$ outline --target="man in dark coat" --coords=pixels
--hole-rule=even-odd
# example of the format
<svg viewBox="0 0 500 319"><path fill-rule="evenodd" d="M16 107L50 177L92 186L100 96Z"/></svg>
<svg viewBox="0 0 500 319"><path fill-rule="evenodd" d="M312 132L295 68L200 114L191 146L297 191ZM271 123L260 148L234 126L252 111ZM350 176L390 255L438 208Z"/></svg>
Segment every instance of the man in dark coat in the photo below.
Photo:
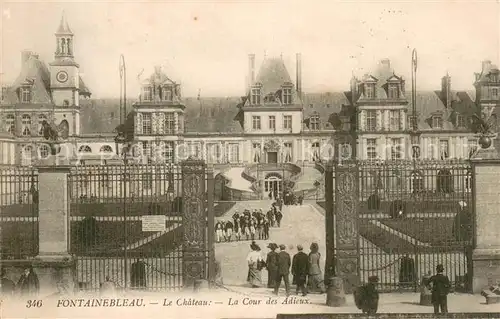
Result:
<svg viewBox="0 0 500 319"><path fill-rule="evenodd" d="M303 296L307 296L307 291L305 286L307 277L309 270L309 260L308 255L304 253L302 245L297 245L298 253L294 255L292 263L292 269L293 281L296 285L296 294L299 294L299 291L301 291Z"/></svg>
<svg viewBox="0 0 500 319"><path fill-rule="evenodd" d="M284 250L287 248L282 243L279 247L281 252L278 255L278 260L277 279L275 285L274 294L278 295L279 288L281 284L281 280L283 279L285 286L286 294L288 297L290 293L289 272L290 272L291 260L290 255Z"/></svg>
<svg viewBox="0 0 500 319"><path fill-rule="evenodd" d="M32 266L29 266L29 267L25 269L23 274L21 276L17 284L18 289L19 288L21 295L30 296L35 296L38 294L39 290L39 281L37 276L35 272L34 271Z"/></svg>
<svg viewBox="0 0 500 319"><path fill-rule="evenodd" d="M376 284L378 281L378 276L370 276L368 279L368 283L360 287L356 290L354 295L356 306L365 314L371 315L375 315L378 309L379 294L376 288Z"/></svg>
<svg viewBox="0 0 500 319"><path fill-rule="evenodd" d="M1 287L0 291L2 296L6 296L10 297L14 295L15 289L15 283L11 280L6 277L6 272L4 268L2 268L1 271Z"/></svg>
<svg viewBox="0 0 500 319"><path fill-rule="evenodd" d="M444 269L443 265L439 264L436 268L437 274L433 276L429 279L429 283L432 287L432 295L431 297L434 308L434 313L438 315L439 311L440 309L442 313L448 313L447 302L447 296L449 292L450 287L450 283L449 278L445 275L443 275Z"/></svg>
<svg viewBox="0 0 500 319"><path fill-rule="evenodd" d="M275 210L275 215L277 226L278 227L280 227L282 218L283 218L283 216L282 212L278 209Z"/></svg>
<svg viewBox="0 0 500 319"><path fill-rule="evenodd" d="M132 287L137 289L146 288L146 265L143 261L136 259L136 260L131 266L131 279Z"/></svg>
<svg viewBox="0 0 500 319"><path fill-rule="evenodd" d="M399 282L401 287L411 287L416 281L415 266L414 259L410 258L408 254L405 255L405 256L401 258L400 267L399 278Z"/></svg>
<svg viewBox="0 0 500 319"><path fill-rule="evenodd" d="M270 288L275 288L276 278L277 280L278 268L278 254L275 250L279 247L274 243L270 243L270 244L266 247L270 249L270 251L267 255L266 262L266 267L268 271L268 280L267 287Z"/></svg>
<svg viewBox="0 0 500 319"><path fill-rule="evenodd" d="M472 238L472 216L467 207L467 204L463 201L459 201L459 210L454 219L453 227L452 231L454 237L456 241L470 241Z"/></svg>

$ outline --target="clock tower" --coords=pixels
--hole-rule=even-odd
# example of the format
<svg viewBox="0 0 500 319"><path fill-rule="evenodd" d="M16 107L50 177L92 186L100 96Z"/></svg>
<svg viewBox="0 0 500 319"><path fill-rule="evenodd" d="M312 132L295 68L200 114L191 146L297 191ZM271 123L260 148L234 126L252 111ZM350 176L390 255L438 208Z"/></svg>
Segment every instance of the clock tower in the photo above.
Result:
<svg viewBox="0 0 500 319"><path fill-rule="evenodd" d="M50 65L50 84L53 102L57 108L74 108L79 106L79 93L80 87L79 65L74 61L73 48L73 43L74 35L69 26L63 14L59 27L55 33L56 43L55 59Z"/></svg>

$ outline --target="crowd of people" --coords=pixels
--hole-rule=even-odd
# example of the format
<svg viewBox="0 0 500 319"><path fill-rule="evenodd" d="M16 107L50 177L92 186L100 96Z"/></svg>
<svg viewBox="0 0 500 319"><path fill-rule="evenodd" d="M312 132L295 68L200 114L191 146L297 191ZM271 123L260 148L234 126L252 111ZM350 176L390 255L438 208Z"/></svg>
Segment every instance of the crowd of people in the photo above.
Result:
<svg viewBox="0 0 500 319"><path fill-rule="evenodd" d="M248 269L247 281L253 288L262 287L262 270L267 268L268 276L267 287L273 289L274 294L278 295L281 282L284 282L286 294L289 297L291 288L289 275L292 274L292 285L296 285L296 294L301 293L304 297L309 293L326 293L320 262L321 256L319 252L319 247L317 243L311 243L309 254L304 253L302 245L297 245L298 252L292 258L286 251L286 246L282 244L278 246L277 244L271 243L266 247L270 249L266 257L262 252L258 244L252 242L250 246L251 250L247 257ZM276 251L279 247L279 252Z"/></svg>
<svg viewBox="0 0 500 319"><path fill-rule="evenodd" d="M34 271L32 266L30 266L26 268L25 267L24 271L20 276L17 284L6 276L6 272L4 268L1 269L1 279L0 283L1 295L5 297L12 297L18 294L22 296L36 296L39 291L39 282L37 274Z"/></svg>
<svg viewBox="0 0 500 319"><path fill-rule="evenodd" d="M251 212L250 210L246 209L241 213L237 210L232 216L232 220L220 220L215 224L216 240L219 243L223 241L228 242L232 241L234 237L237 241L244 240L265 240L269 239L269 231L271 227L280 227L283 216L279 202L275 202L265 214L262 209L256 209Z"/></svg>

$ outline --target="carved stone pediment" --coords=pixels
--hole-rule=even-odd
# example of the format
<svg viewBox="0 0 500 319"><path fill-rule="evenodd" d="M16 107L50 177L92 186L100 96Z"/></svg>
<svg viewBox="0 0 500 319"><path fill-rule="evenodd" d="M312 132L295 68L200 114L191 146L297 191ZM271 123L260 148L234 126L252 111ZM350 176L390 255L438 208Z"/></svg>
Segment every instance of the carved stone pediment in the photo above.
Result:
<svg viewBox="0 0 500 319"><path fill-rule="evenodd" d="M264 145L264 149L269 152L275 152L279 151L280 147L279 143L274 140L268 140L270 141L266 141Z"/></svg>

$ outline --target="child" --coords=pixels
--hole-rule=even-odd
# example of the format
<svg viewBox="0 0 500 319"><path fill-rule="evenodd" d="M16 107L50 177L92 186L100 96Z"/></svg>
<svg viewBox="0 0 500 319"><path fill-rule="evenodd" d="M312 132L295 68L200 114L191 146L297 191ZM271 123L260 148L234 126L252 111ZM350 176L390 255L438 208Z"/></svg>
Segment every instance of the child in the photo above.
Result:
<svg viewBox="0 0 500 319"><path fill-rule="evenodd" d="M431 297L434 308L434 313L438 314L441 308L441 313L448 313L447 304L447 296L449 292L450 284L449 278L445 275L443 275L444 269L443 265L439 264L436 268L437 275L432 276L429 280L429 285L432 285L432 295Z"/></svg>

